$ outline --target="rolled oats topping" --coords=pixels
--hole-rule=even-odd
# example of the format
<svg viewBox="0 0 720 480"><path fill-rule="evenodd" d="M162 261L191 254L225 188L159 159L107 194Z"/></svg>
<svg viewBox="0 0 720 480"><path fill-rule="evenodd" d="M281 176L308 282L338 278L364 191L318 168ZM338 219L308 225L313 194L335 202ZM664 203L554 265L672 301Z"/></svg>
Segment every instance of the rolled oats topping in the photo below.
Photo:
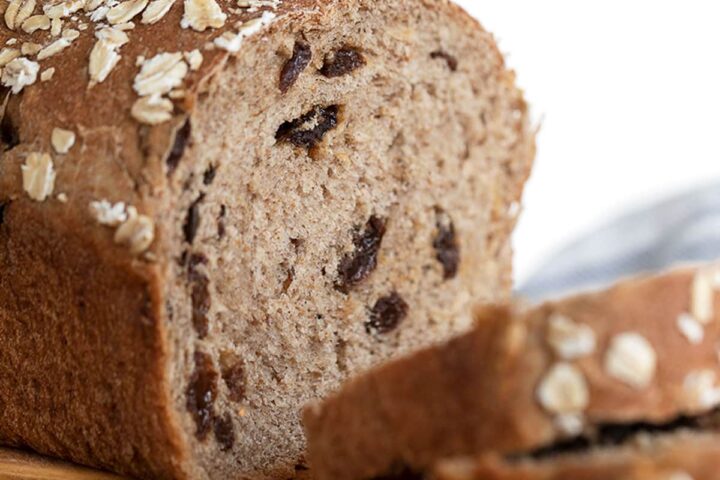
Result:
<svg viewBox="0 0 720 480"><path fill-rule="evenodd" d="M55 177L56 176L52 159L49 154L33 152L29 154L21 168L23 181L23 188L31 199L41 202L51 195L54 189Z"/></svg>
<svg viewBox="0 0 720 480"><path fill-rule="evenodd" d="M152 96L143 97L137 100L133 105L131 111L131 116L141 123L152 125L156 125L168 121L172 118L172 114L174 107L171 101L158 95L150 95Z"/></svg>
<svg viewBox="0 0 720 480"><path fill-rule="evenodd" d="M46 30L50 29L51 22L49 17L46 15L34 15L25 20L22 24L22 30L26 33L31 34L39 30Z"/></svg>
<svg viewBox="0 0 720 480"><path fill-rule="evenodd" d="M129 248L131 253L136 255L145 252L150 246L154 240L154 222L149 216L138 214L134 207L127 207L128 219L119 226L114 235L114 241L119 244L125 245Z"/></svg>
<svg viewBox="0 0 720 480"><path fill-rule="evenodd" d="M715 291L714 278L714 269L699 269L693 280L691 296L691 312L695 318L703 324L707 324L711 322L714 316L714 295Z"/></svg>
<svg viewBox="0 0 720 480"><path fill-rule="evenodd" d="M37 56L37 60L41 61L54 55L60 52L71 45L72 41L70 38L60 38L42 49Z"/></svg>
<svg viewBox="0 0 720 480"><path fill-rule="evenodd" d="M127 211L125 203L121 202L113 204L105 199L100 201L94 201L90 203L90 208L91 212L97 221L102 225L116 227L127 221L128 217Z"/></svg>
<svg viewBox="0 0 720 480"><path fill-rule="evenodd" d="M183 54L179 52L175 53L160 53L144 62L139 73L135 78L133 87L140 96L157 95L162 95L181 85L184 78L188 71L187 65L183 60Z"/></svg>
<svg viewBox="0 0 720 480"><path fill-rule="evenodd" d="M555 419L555 423L556 427L564 437L577 437L583 433L585 422L584 416L580 414L560 414Z"/></svg>
<svg viewBox="0 0 720 480"><path fill-rule="evenodd" d="M59 128L54 128L51 135L51 142L54 149L57 153L61 154L65 154L69 152L69 151L75 143L76 137L74 132L67 130Z"/></svg>
<svg viewBox="0 0 720 480"><path fill-rule="evenodd" d="M537 392L538 400L545 410L554 414L562 415L579 413L585 410L589 404L589 390L584 376L580 369L569 363L559 363L554 365L541 382Z"/></svg>
<svg viewBox="0 0 720 480"><path fill-rule="evenodd" d="M7 26L10 30L14 30L18 27L20 27L25 20L31 16L36 6L36 0L10 0L4 13L4 19Z"/></svg>
<svg viewBox="0 0 720 480"><path fill-rule="evenodd" d="M21 47L21 52L23 56L31 56L35 55L43 49L42 45L36 43L30 42L24 42Z"/></svg>
<svg viewBox="0 0 720 480"><path fill-rule="evenodd" d="M40 79L42 82L46 82L50 80L51 80L54 75L55 71L55 67L51 67L43 71L40 75Z"/></svg>
<svg viewBox="0 0 720 480"><path fill-rule="evenodd" d="M85 0L64 0L57 2L49 2L43 6L43 11L50 19L60 19L68 17L82 9L85 4Z"/></svg>
<svg viewBox="0 0 720 480"><path fill-rule="evenodd" d="M547 338L548 342L559 357L565 360L570 360L579 358L590 355L595 351L596 345L596 337L594 331L589 326L576 323L567 316L560 314L553 314L548 321L548 329Z"/></svg>
<svg viewBox="0 0 720 480"><path fill-rule="evenodd" d="M184 14L181 23L182 28L191 28L196 31L204 31L209 28L221 28L225 23L227 16L222 10L219 4L214 0L184 0Z"/></svg>
<svg viewBox="0 0 720 480"><path fill-rule="evenodd" d="M707 369L692 372L687 375L684 381L683 387L687 398L688 408L695 410L699 409L706 410L713 409L720 405L720 386L717 385L717 376L714 370Z"/></svg>
<svg viewBox="0 0 720 480"><path fill-rule="evenodd" d="M39 64L24 57L18 57L6 64L3 69L2 76L2 84L7 87L11 88L12 94L18 94L24 87L35 83L39 69Z"/></svg>
<svg viewBox="0 0 720 480"><path fill-rule="evenodd" d="M605 358L605 369L607 374L635 389L644 389L652 383L656 372L657 358L655 351L649 341L639 333L629 332L618 335L612 339Z"/></svg>
<svg viewBox="0 0 720 480"><path fill-rule="evenodd" d="M703 342L704 336L704 326L692 315L688 313L681 313L678 317L677 322L677 326L681 334L693 345L697 345Z"/></svg>
<svg viewBox="0 0 720 480"><path fill-rule="evenodd" d="M60 35L62 30L62 20L59 18L52 18L51 21L51 26L50 31L52 36L56 37Z"/></svg>
<svg viewBox="0 0 720 480"><path fill-rule="evenodd" d="M668 475L667 480L694 480L694 478L688 473L684 471L674 471Z"/></svg>
<svg viewBox="0 0 720 480"><path fill-rule="evenodd" d="M143 13L142 20L142 24L154 24L164 17L172 7L176 0L153 0L147 7Z"/></svg>
<svg viewBox="0 0 720 480"><path fill-rule="evenodd" d="M0 49L0 67L3 67L13 60L21 56L21 51L16 48L5 47L5 48Z"/></svg>
<svg viewBox="0 0 720 480"><path fill-rule="evenodd" d="M189 66L192 71L197 71L202 64L203 60L203 56L201 52L197 49L184 53L185 59Z"/></svg>
<svg viewBox="0 0 720 480"><path fill-rule="evenodd" d="M265 26L269 25L277 17L273 12L265 11L261 17L249 21L243 24L238 25L238 31L234 33L232 32L225 32L214 40L214 45L229 52L234 53L239 51L244 40L258 32Z"/></svg>
<svg viewBox="0 0 720 480"><path fill-rule="evenodd" d="M91 87L104 81L121 58L118 52L119 49L129 41L128 35L123 31L113 28L106 27L97 31L95 35L97 39L90 54L89 68L90 82L89 86Z"/></svg>
<svg viewBox="0 0 720 480"><path fill-rule="evenodd" d="M148 0L127 0L116 5L109 10L106 15L107 21L112 25L125 23L130 21L144 10L148 4Z"/></svg>

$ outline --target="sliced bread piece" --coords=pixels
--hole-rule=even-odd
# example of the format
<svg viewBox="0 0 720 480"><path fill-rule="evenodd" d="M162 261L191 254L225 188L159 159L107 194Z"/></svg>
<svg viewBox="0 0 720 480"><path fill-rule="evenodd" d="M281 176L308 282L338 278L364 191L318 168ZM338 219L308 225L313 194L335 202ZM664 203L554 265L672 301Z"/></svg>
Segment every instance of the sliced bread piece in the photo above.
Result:
<svg viewBox="0 0 720 480"><path fill-rule="evenodd" d="M546 452L542 455L531 455L509 459L496 454L488 454L476 459L469 458L441 461L426 478L434 480L716 480L720 479L720 435L716 433L680 431L673 434L658 434L639 433L614 447L596 447L570 453L560 451L554 453Z"/></svg>
<svg viewBox="0 0 720 480"><path fill-rule="evenodd" d="M406 470L425 472L442 458L493 451L503 454L522 453L555 446L559 442L595 437L606 426L620 426L641 423L663 425L682 415L702 415L720 404L718 343L720 339L720 303L715 291L720 284L716 267L682 269L658 276L628 280L607 291L585 294L531 308L489 307L478 312L478 327L471 333L379 368L351 382L324 402L307 408L305 418L311 464L319 480L366 480Z"/></svg>
<svg viewBox="0 0 720 480"><path fill-rule="evenodd" d="M511 293L510 234L515 223L521 191L531 165L534 139L523 98L492 37L460 8L444 0L217 0L31 1L2 2L0 151L0 442L132 475L157 478L286 478L303 469L304 438L299 419L300 405L336 387L343 379L393 355L435 342L471 326L471 299L504 299Z"/></svg>

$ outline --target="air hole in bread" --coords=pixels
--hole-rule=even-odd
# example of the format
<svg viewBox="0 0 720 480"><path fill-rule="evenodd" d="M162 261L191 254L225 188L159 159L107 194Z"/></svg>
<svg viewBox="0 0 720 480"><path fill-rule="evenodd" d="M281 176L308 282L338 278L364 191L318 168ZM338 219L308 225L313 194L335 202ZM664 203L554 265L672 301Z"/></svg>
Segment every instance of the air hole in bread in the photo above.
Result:
<svg viewBox="0 0 720 480"><path fill-rule="evenodd" d="M441 209L437 209L437 233L433 241L433 246L436 253L436 259L441 263L443 270L443 275L445 280L454 278L457 274L460 262L460 250L455 230L454 224L451 217L446 212Z"/></svg>
<svg viewBox="0 0 720 480"><path fill-rule="evenodd" d="M230 413L226 413L223 417L215 417L213 423L214 423L213 428L216 440L220 446L220 451L227 451L231 450L235 442L235 431Z"/></svg>
<svg viewBox="0 0 720 480"><path fill-rule="evenodd" d="M5 114L0 122L0 141L2 144L2 148L4 151L8 151L20 144L20 134L10 115Z"/></svg>
<svg viewBox="0 0 720 480"><path fill-rule="evenodd" d="M327 56L320 72L324 76L328 78L334 78L347 75L360 68L366 65L366 61L359 49L353 47L345 46Z"/></svg>
<svg viewBox="0 0 720 480"><path fill-rule="evenodd" d="M200 205L204 198L204 194L201 194L191 205L188 210L185 222L183 226L183 230L186 242L190 244L194 242L201 221L200 212Z"/></svg>
<svg viewBox="0 0 720 480"><path fill-rule="evenodd" d="M204 255L192 254L188 261L188 271L191 293L192 315L192 324L199 338L203 339L209 334L209 320L208 316L211 306L211 300L208 277L200 269L200 265L207 265L208 261Z"/></svg>
<svg viewBox="0 0 720 480"><path fill-rule="evenodd" d="M197 438L202 440L206 439L213 425L214 413L214 405L217 395L217 387L218 375L213 364L212 359L208 354L201 352L194 353L194 369L190 379L186 393L186 405L196 424L196 434Z"/></svg>
<svg viewBox="0 0 720 480"><path fill-rule="evenodd" d="M441 59L445 61L448 67L452 72L456 72L458 68L459 63L456 57L442 50L438 50L431 53L430 56L433 59Z"/></svg>
<svg viewBox="0 0 720 480"><path fill-rule="evenodd" d="M246 398L246 389L247 389L244 363L238 355L230 351L224 351L220 353L221 375L228 390L228 397L231 401L239 403L243 402Z"/></svg>
<svg viewBox="0 0 720 480"><path fill-rule="evenodd" d="M367 480L424 480L427 478L424 474L413 471L409 467L405 466L399 466L393 468L389 474L375 477Z"/></svg>
<svg viewBox="0 0 720 480"><path fill-rule="evenodd" d="M308 149L315 147L321 142L327 133L337 127L339 120L340 107L337 105L331 105L326 107L316 107L299 118L282 124L278 129L276 135L276 140L290 143L295 146Z"/></svg>
<svg viewBox="0 0 720 480"><path fill-rule="evenodd" d="M225 238L226 233L226 228L225 221L227 213L227 208L225 205L221 205L220 210L217 221L217 235L219 239Z"/></svg>
<svg viewBox="0 0 720 480"><path fill-rule="evenodd" d="M348 293L352 287L356 286L368 277L377 268L377 258L386 230L386 220L373 215L366 224L363 231L356 231L353 243L354 245L354 251L349 253L343 257L338 267L338 279L335 286L336 289L344 293Z"/></svg>
<svg viewBox="0 0 720 480"><path fill-rule="evenodd" d="M2 226L4 222L6 208L9 206L9 203L0 203L0 226Z"/></svg>
<svg viewBox="0 0 720 480"><path fill-rule="evenodd" d="M166 159L167 173L169 176L175 171L179 164L189 143L191 134L191 124L189 119L187 119L180 128L176 131L172 147Z"/></svg>
<svg viewBox="0 0 720 480"><path fill-rule="evenodd" d="M286 93L297 81L302 73L308 66L312 58L312 51L310 45L304 41L297 41L294 46L292 57L285 63L280 73L279 88L282 93Z"/></svg>
<svg viewBox="0 0 720 480"><path fill-rule="evenodd" d="M217 167L214 165L210 165L205 171L203 175L203 183L206 187L207 186L211 185L214 181L217 173Z"/></svg>

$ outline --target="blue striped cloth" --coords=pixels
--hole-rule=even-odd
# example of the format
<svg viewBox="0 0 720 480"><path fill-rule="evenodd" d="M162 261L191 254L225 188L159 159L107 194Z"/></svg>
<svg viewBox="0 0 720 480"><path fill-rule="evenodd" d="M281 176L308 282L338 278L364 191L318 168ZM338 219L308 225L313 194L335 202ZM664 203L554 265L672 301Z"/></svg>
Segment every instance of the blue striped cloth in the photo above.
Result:
<svg viewBox="0 0 720 480"><path fill-rule="evenodd" d="M518 293L532 301L555 297L575 291L599 288L610 284L622 277L643 272L655 272L677 264L715 260L720 258L720 184L685 194L660 203L652 207L631 213L572 243L550 258L525 284L521 285Z"/></svg>

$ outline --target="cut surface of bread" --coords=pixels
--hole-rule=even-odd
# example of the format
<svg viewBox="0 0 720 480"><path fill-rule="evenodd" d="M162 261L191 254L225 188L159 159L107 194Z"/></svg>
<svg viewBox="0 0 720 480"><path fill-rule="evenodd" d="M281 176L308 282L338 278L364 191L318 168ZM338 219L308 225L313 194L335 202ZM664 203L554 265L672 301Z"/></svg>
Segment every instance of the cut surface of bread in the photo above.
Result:
<svg viewBox="0 0 720 480"><path fill-rule="evenodd" d="M101 2L10 2L0 29L3 91L0 174L0 442L128 474L161 478L288 478L304 470L304 436L299 421L299 406L335 388L342 380L389 357L440 341L470 327L472 300L506 300L511 292L510 237L535 143L524 101L492 38L462 10L445 0L220 1L212 0Z"/></svg>
<svg viewBox="0 0 720 480"><path fill-rule="evenodd" d="M381 367L350 382L324 402L309 407L304 414L309 441L310 462L318 478L364 480L391 475L400 471L427 472L441 459L493 451L507 455L558 450L563 445L583 445L607 434L610 438L639 426L663 430L681 418L706 414L720 404L718 342L720 338L720 314L717 291L720 284L715 266L675 270L661 275L627 280L608 290L580 295L534 307L496 307L478 310L477 327L473 332Z"/></svg>

